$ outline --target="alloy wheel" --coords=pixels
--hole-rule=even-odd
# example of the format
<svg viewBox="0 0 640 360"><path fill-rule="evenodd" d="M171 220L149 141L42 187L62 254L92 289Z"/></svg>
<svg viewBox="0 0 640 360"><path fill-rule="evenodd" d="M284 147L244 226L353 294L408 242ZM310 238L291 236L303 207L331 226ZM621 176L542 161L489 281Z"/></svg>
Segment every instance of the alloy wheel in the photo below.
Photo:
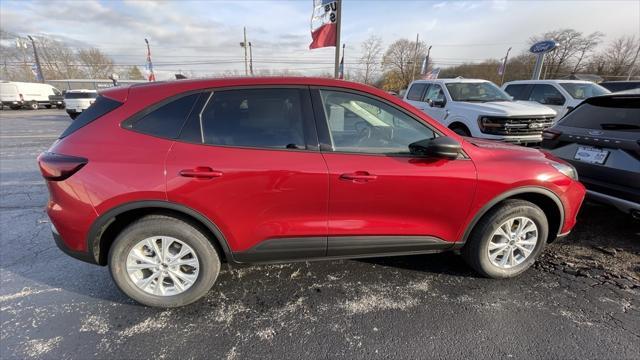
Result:
<svg viewBox="0 0 640 360"><path fill-rule="evenodd" d="M158 296L170 296L182 293L191 287L197 281L200 266L196 252L184 242L172 237L164 236L153 236L145 239L137 243L129 252L126 263L126 269L130 279L139 289L147 293Z"/></svg>
<svg viewBox="0 0 640 360"><path fill-rule="evenodd" d="M494 232L489 242L488 251L489 260L494 265L500 268L508 269L523 263L533 253L538 241L538 228L534 221L527 217L516 217L505 220Z"/></svg>

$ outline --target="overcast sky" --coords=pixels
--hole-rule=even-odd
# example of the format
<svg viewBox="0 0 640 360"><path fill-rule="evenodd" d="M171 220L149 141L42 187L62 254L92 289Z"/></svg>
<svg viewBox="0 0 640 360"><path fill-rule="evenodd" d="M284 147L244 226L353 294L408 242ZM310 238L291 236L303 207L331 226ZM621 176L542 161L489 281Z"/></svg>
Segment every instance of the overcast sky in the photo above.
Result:
<svg viewBox="0 0 640 360"><path fill-rule="evenodd" d="M62 39L77 47L97 47L113 57L117 63L145 65L144 37L151 42L154 64L162 78L178 70L192 70L196 75L221 73L226 70L244 71L243 54L238 42L242 41L242 27L246 26L253 49L255 69L292 69L307 74L333 71L333 48L307 50L310 39L310 22L313 0L287 1L110 1L88 0L35 2L2 0L0 4L0 25L4 30L21 34L44 34ZM572 28L585 33L600 31L606 34L605 41L624 35L640 36L640 0L613 1L374 1L343 0L342 40L346 43L347 70L356 68L361 42L371 34L382 37L384 46L400 38L415 39L417 32L427 44L433 45L432 58L442 66L467 61L478 61L488 58L501 58L511 45L516 54L524 50L530 37L552 29Z"/></svg>

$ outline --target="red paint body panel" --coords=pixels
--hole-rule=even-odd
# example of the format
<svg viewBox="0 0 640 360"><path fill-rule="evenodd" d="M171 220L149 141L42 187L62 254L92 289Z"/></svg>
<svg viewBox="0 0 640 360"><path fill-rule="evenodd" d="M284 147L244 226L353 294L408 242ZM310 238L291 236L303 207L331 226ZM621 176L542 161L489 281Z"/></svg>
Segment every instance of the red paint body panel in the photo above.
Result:
<svg viewBox="0 0 640 360"><path fill-rule="evenodd" d="M331 191L329 203L329 234L333 236L356 235L421 235L434 236L444 240L455 242L461 225L459 219L466 218L473 199L476 185L476 172L473 162L469 160L437 160L420 158L331 153L324 153L330 173L329 183ZM341 179L340 174L359 172L366 172L377 177L375 180L364 182Z"/></svg>
<svg viewBox="0 0 640 360"><path fill-rule="evenodd" d="M102 94L125 104L53 144L49 152L86 158L88 163L65 181L48 181L50 196L47 212L65 244L70 250L86 252L88 234L97 217L112 209L134 201L159 200L174 202L195 210L215 223L224 235L232 251L244 251L267 239L353 235L430 235L452 242L459 241L480 210L495 198L510 190L527 186L541 187L552 191L562 201L565 218L561 233L571 230L585 193L581 184L559 173L549 163L557 160L537 150L484 141L466 141L413 107L384 92L365 85L329 79L299 78L240 78L212 80L187 80L106 90ZM348 154L314 151L253 149L185 143L145 135L121 128L120 124L129 117L168 97L188 91L254 85L299 85L341 87L368 93L405 109L441 133L461 141L469 160L427 160L419 158ZM181 170L208 169L216 176L209 179L180 175ZM363 173L377 176L372 181L364 182L340 179L341 174Z"/></svg>
<svg viewBox="0 0 640 360"><path fill-rule="evenodd" d="M319 152L305 151L266 150L203 145L176 142L166 159L168 200L184 205L201 213L214 222L226 237L229 247L234 251L246 250L267 239L295 237L327 236L328 183L326 166ZM210 179L197 179L179 176L180 170L208 167L215 171L221 172L222 176Z"/></svg>

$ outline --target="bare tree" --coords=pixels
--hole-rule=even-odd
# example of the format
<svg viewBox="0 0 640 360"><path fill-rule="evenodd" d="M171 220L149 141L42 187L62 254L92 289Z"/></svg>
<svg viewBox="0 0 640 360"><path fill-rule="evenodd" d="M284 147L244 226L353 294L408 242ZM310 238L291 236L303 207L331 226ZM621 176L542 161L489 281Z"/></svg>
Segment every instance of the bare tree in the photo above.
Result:
<svg viewBox="0 0 640 360"><path fill-rule="evenodd" d="M381 38L374 35L372 35L361 44L361 56L359 60L360 64L364 67L363 72L363 81L366 85L372 83L374 77L379 69L380 59L379 60L382 50L382 42Z"/></svg>
<svg viewBox="0 0 640 360"><path fill-rule="evenodd" d="M640 39L636 40L635 36L624 36L613 40L601 55L606 64L605 73L610 76L620 76L627 75L631 69L636 52L640 44Z"/></svg>
<svg viewBox="0 0 640 360"><path fill-rule="evenodd" d="M406 88L414 77L420 70L420 66L414 66L413 62L417 59L423 59L426 54L426 46L423 42L419 42L416 49L416 43L405 39L400 39L391 44L386 51L382 59L382 65L385 70L385 89L390 90L401 90Z"/></svg>
<svg viewBox="0 0 640 360"><path fill-rule="evenodd" d="M130 80L145 80L145 77L137 66L131 66L127 73L127 78Z"/></svg>
<svg viewBox="0 0 640 360"><path fill-rule="evenodd" d="M556 78L562 75L580 70L584 60L597 46L604 35L599 32L592 33L586 36L581 32L571 29L558 29L530 38L530 44L543 40L551 39L556 41L560 44L556 49L546 55L545 72L545 77L552 78Z"/></svg>
<svg viewBox="0 0 640 360"><path fill-rule="evenodd" d="M79 51L77 55L79 63L83 66L86 77L93 79L107 79L114 71L114 63L111 58L96 48L91 48L89 49L83 49Z"/></svg>
<svg viewBox="0 0 640 360"><path fill-rule="evenodd" d="M36 41L41 59L40 60L42 68L46 79L67 79L80 78L84 76L82 68L78 63L76 53L70 48L61 42L45 37L38 37Z"/></svg>

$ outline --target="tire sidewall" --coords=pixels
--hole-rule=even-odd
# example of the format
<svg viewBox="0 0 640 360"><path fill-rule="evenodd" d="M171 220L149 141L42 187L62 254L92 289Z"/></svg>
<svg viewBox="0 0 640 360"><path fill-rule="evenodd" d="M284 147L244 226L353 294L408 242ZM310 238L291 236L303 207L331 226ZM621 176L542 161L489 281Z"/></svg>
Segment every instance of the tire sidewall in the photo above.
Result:
<svg viewBox="0 0 640 360"><path fill-rule="evenodd" d="M199 299L211 288L217 277L220 269L220 261L216 250L202 233L190 225L177 219L163 218L145 221L144 219L133 224L124 230L116 239L109 252L109 266L111 274L117 286L127 295L141 304L157 307L177 307L189 304ZM126 263L129 251L137 244L144 239L156 236L166 236L175 238L187 244L194 250L200 266L197 280L191 287L182 293L170 296L158 296L147 293L137 287L130 278L126 269Z"/></svg>
<svg viewBox="0 0 640 360"><path fill-rule="evenodd" d="M498 211L492 215L483 230L483 233L477 247L478 255L478 262L483 272L490 277L499 278L507 278L517 276L531 267L545 247L548 234L548 222L543 211L536 206L519 205L515 207ZM516 217L526 217L534 222L538 230L538 242L530 255L522 263L507 269L501 268L491 263L488 253L488 249L492 236L496 229L504 223L507 219Z"/></svg>

